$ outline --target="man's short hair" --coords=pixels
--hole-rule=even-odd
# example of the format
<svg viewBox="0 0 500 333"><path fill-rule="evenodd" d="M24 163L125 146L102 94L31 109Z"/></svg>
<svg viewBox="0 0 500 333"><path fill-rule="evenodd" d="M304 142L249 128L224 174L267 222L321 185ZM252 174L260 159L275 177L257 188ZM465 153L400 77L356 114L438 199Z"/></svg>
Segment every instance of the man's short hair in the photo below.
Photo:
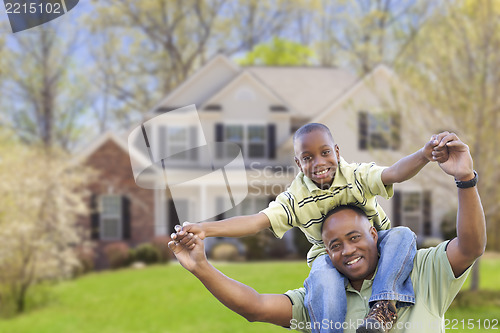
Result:
<svg viewBox="0 0 500 333"><path fill-rule="evenodd" d="M293 137L293 143L295 144L296 140L303 136L304 135L312 132L316 130L319 130L324 132L327 133L334 143L334 140L330 130L326 125L319 123L308 123L299 128L295 133Z"/></svg>
<svg viewBox="0 0 500 333"><path fill-rule="evenodd" d="M367 218L366 212L361 208L357 206L347 204L349 205L340 205L330 210L323 218L321 226L321 233L322 233L324 225L328 218L334 214L344 210L351 210L355 212L359 215Z"/></svg>

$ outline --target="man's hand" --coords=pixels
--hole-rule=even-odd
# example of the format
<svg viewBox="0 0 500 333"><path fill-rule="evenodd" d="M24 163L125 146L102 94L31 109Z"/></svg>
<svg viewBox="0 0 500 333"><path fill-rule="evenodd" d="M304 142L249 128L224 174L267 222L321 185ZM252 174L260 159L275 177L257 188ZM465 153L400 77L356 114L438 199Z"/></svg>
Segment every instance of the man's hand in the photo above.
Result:
<svg viewBox="0 0 500 333"><path fill-rule="evenodd" d="M201 224L199 223L194 223L184 222L181 228L178 224L175 228L178 234L178 236L182 237L189 233L191 233L197 235L200 239L204 240L206 238L206 234Z"/></svg>
<svg viewBox="0 0 500 333"><path fill-rule="evenodd" d="M448 147L449 156L447 160L439 165L443 171L450 175L455 177L456 180L465 181L474 178L472 158L468 146L464 143L453 133L449 133L441 139L437 147Z"/></svg>
<svg viewBox="0 0 500 333"><path fill-rule="evenodd" d="M205 253L203 241L197 236L192 234L188 234L179 241L170 241L167 246L171 249L178 260L184 268L193 273L196 269L201 267L203 265L208 263ZM178 233L171 236L176 235L178 236ZM178 239L180 237L174 237Z"/></svg>
<svg viewBox="0 0 500 333"><path fill-rule="evenodd" d="M430 140L426 143L422 149L423 154L429 161L434 162L443 163L447 161L449 154L447 146L443 143L441 145L442 139L451 133L447 132L443 132L438 134L433 135Z"/></svg>

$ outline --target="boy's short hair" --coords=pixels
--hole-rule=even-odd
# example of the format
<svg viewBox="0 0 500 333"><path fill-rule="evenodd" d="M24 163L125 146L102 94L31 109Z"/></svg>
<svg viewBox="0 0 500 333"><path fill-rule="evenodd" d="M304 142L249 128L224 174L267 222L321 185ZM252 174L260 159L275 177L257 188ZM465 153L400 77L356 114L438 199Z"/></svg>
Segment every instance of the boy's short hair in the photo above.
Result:
<svg viewBox="0 0 500 333"><path fill-rule="evenodd" d="M332 209L323 217L321 225L321 232L322 234L324 224L327 220L329 217L338 212L345 210L351 210L355 212L359 215L365 217L367 217L366 212L361 208L357 206L349 204L345 205L340 205Z"/></svg>
<svg viewBox="0 0 500 333"><path fill-rule="evenodd" d="M300 137L304 135L312 132L316 130L319 130L324 132L328 134L334 143L334 140L330 130L326 125L319 123L308 123L299 128L295 133L293 137L293 143L295 144L296 140L300 138Z"/></svg>

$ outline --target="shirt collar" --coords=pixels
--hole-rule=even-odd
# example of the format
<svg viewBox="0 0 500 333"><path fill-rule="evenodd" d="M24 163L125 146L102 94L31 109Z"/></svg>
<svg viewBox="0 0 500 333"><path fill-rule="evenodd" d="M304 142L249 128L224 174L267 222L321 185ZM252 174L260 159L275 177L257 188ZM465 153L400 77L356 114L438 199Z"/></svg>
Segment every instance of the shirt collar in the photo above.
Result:
<svg viewBox="0 0 500 333"><path fill-rule="evenodd" d="M361 292L372 287L374 279L377 273L378 269L378 264L372 277L371 279L365 280L363 282L360 292ZM354 289L348 279L345 279L345 287L346 291L357 292L359 292L358 291Z"/></svg>

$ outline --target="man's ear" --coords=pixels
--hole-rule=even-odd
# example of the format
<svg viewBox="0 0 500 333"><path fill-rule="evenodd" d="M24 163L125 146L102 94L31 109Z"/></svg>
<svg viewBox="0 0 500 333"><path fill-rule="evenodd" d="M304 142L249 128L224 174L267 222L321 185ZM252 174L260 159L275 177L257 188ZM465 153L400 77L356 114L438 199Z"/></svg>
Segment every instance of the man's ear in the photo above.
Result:
<svg viewBox="0 0 500 333"><path fill-rule="evenodd" d="M297 157L294 157L294 160L299 169L299 170L303 172L302 168L300 164L300 162Z"/></svg>
<svg viewBox="0 0 500 333"><path fill-rule="evenodd" d="M378 240L378 234L376 228L373 226L371 226L369 231L370 233L370 234L376 243Z"/></svg>

